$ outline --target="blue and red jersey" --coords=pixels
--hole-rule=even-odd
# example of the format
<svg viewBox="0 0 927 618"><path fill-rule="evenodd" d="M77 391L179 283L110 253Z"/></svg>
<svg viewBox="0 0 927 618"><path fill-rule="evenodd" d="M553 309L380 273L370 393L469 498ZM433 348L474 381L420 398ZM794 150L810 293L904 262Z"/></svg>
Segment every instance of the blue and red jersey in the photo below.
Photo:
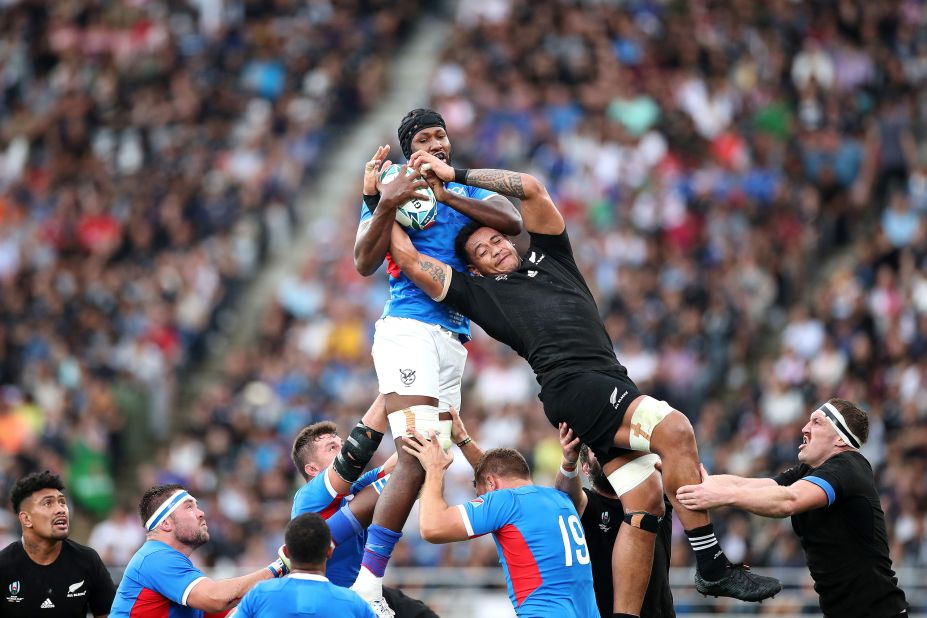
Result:
<svg viewBox="0 0 927 618"><path fill-rule="evenodd" d="M326 520L350 501L352 496L373 483L380 494L388 479L388 475L383 472L382 467L377 467L363 474L353 485L349 494L339 494L330 484L326 469L303 485L295 494L291 514L292 519L302 514L311 512L320 514ZM327 564L326 575L330 582L338 586L349 587L354 583L360 568L366 541L366 530L361 530L356 538L341 542L335 549Z"/></svg>
<svg viewBox="0 0 927 618"><path fill-rule="evenodd" d="M405 276L387 253L390 295L381 317L398 317L414 319L425 323L439 325L466 338L470 338L470 321L448 305L436 302L430 298ZM419 252L442 261L458 271L465 272L467 267L457 256L454 250L455 239L460 230L473 220L443 203L438 203L435 223L425 230L406 229L413 244ZM445 185L448 190L462 196L477 200L484 200L497 194L487 190L451 182ZM361 204L360 222L370 219L374 215L366 205Z"/></svg>
<svg viewBox="0 0 927 618"><path fill-rule="evenodd" d="M288 577L260 582L245 595L237 609L235 616L239 618L275 618L318 617L362 618L376 618L370 606L355 592L332 584L323 576L299 572L290 574Z"/></svg>
<svg viewBox="0 0 927 618"><path fill-rule="evenodd" d="M518 488L495 490L459 506L467 532L472 537L492 533L505 574L510 599L518 617L594 618L599 616L594 593L590 556L579 516L567 495L553 488L530 485Z"/></svg>
<svg viewBox="0 0 927 618"><path fill-rule="evenodd" d="M118 588L109 616L113 618L204 618L204 612L186 605L190 593L195 585L205 577L186 555L158 540L148 540L135 554L128 564Z"/></svg>

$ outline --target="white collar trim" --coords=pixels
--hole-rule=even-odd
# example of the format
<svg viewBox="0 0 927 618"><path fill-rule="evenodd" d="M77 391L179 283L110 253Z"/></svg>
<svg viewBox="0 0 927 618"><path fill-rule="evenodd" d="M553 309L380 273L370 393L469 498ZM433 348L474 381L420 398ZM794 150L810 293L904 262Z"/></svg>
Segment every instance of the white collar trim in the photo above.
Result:
<svg viewBox="0 0 927 618"><path fill-rule="evenodd" d="M321 575L299 572L301 573L292 573L287 576L291 579L296 579L314 581L328 582L329 581L327 577Z"/></svg>

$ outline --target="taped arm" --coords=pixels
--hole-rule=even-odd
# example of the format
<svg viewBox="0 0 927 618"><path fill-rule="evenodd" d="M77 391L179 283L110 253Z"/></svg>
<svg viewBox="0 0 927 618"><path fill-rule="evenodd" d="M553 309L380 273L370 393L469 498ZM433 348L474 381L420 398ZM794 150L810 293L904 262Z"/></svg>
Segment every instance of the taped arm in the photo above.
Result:
<svg viewBox="0 0 927 618"><path fill-rule="evenodd" d="M505 170L493 169L472 169L467 172L466 184L494 191L503 195L521 199L521 217L525 232L552 235L562 234L566 226L561 214L554 204L543 184L532 175Z"/></svg>

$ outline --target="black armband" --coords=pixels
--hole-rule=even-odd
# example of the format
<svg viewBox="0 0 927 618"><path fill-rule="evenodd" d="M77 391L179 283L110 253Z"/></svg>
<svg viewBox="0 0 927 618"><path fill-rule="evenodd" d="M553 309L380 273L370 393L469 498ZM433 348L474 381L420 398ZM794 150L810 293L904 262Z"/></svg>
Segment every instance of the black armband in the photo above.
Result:
<svg viewBox="0 0 927 618"><path fill-rule="evenodd" d="M334 470L344 481L353 484L360 476L379 446L384 434L366 426L363 422L359 422L352 430L333 463Z"/></svg>
<svg viewBox="0 0 927 618"><path fill-rule="evenodd" d="M363 197L364 204L372 211L376 208L379 202L380 198L380 194L378 193L374 195L368 195L364 194Z"/></svg>
<svg viewBox="0 0 927 618"><path fill-rule="evenodd" d="M470 170L465 168L454 168L455 177L454 181L460 184L467 184L467 177Z"/></svg>

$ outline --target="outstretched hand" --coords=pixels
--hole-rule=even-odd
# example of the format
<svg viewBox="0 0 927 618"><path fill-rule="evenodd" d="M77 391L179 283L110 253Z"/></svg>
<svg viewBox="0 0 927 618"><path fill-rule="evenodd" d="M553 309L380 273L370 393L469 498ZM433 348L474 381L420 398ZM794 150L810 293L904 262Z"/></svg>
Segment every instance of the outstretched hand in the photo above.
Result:
<svg viewBox="0 0 927 618"><path fill-rule="evenodd" d="M412 430L412 437L403 437L403 450L417 458L426 472L437 472L442 473L453 461L454 457L450 451L446 452L442 449L436 432L432 430L428 432L429 436L425 437L416 430Z"/></svg>
<svg viewBox="0 0 927 618"><path fill-rule="evenodd" d="M409 165L421 173L427 178L429 174L434 176L442 182L452 182L455 178L455 173L453 168L446 162L425 151L419 150L412 154L409 160Z"/></svg>
<svg viewBox="0 0 927 618"><path fill-rule="evenodd" d="M452 405L448 411L450 414L452 422L451 437L452 441L456 444L468 437L468 433L459 415L459 412Z"/></svg>
<svg viewBox="0 0 927 618"><path fill-rule="evenodd" d="M733 499L732 488L716 477L710 476L704 466L700 464L701 483L696 485L688 485L680 487L676 493L677 500L685 507L692 510L706 510L732 504Z"/></svg>
<svg viewBox="0 0 927 618"><path fill-rule="evenodd" d="M365 164L363 183L363 195L375 195L379 192L377 184L380 174L393 163L386 159L390 150L390 145L379 146L373 157Z"/></svg>
<svg viewBox="0 0 927 618"><path fill-rule="evenodd" d="M577 463L581 446L580 438L576 436L567 423L561 422L558 427L559 429L559 440L562 451L563 459L567 462L574 464Z"/></svg>

